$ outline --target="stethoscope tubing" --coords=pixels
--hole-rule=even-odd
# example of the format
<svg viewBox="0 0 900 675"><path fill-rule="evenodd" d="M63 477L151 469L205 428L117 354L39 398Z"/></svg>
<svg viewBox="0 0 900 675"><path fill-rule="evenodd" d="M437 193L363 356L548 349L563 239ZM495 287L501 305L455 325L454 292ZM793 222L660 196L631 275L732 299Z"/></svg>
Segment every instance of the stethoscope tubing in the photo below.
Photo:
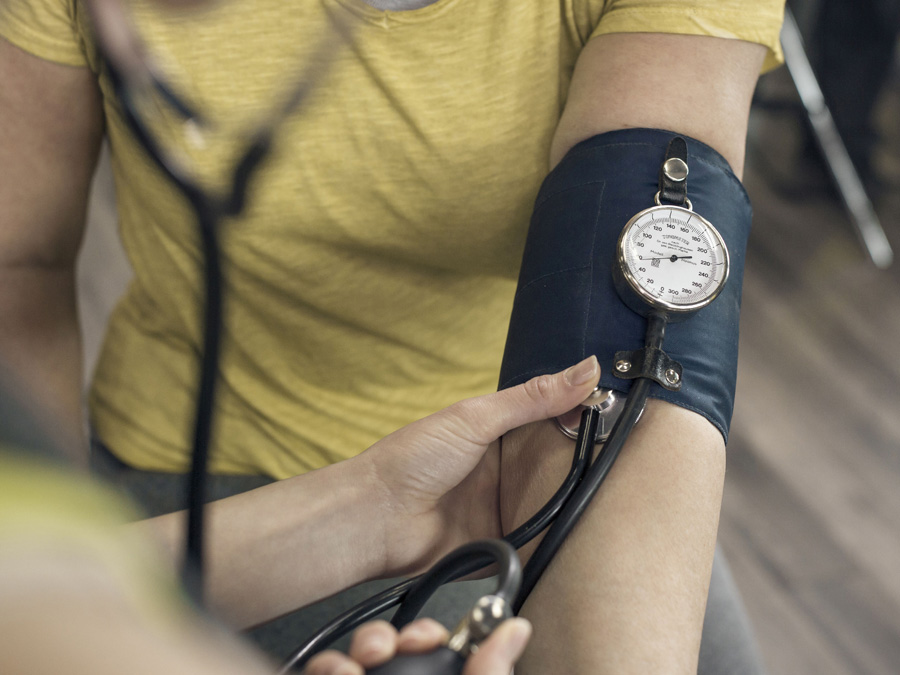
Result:
<svg viewBox="0 0 900 675"><path fill-rule="evenodd" d="M516 614L612 468L646 401L650 381L640 377L633 385L623 411L596 462L590 464L598 418L596 410L588 407L583 415L570 472L552 498L529 520L503 539L518 549L550 526L549 531L522 572L515 555L515 566L496 551L485 553L484 542L476 542L453 551L425 575L399 583L338 616L295 650L278 673L303 666L312 656L334 640L387 609L401 604L392 621L399 628L414 618L437 587L477 571L494 562L501 562L500 591L510 597ZM188 493L188 524L182 577L187 594L197 605L203 607L203 509L206 499L207 465L212 432L224 310L219 232L223 218L243 211L250 178L270 149L272 127L264 127L254 136L233 171L230 192L218 197L208 193L177 165L171 164L137 111L127 85L109 63L110 73L130 129L147 153L187 199L195 213L200 233L203 262L204 305L202 345L192 442L192 457ZM648 325L648 345L655 330L661 348L664 319L661 327L651 319ZM170 92L164 91L171 103L180 103Z"/></svg>
<svg viewBox="0 0 900 675"><path fill-rule="evenodd" d="M286 675L290 670L302 668L314 655L342 636L388 609L404 602L408 593L421 576L403 581L356 605L333 619L295 649L282 664L279 675ZM585 440L590 437L586 435L578 441L568 473L561 485L547 503L526 522L508 535L504 539L516 549L521 548L548 527L581 482L588 467L593 451L593 444ZM478 571L488 563L481 559L460 566L447 581L453 581ZM399 629L414 617L417 612L398 610L391 621Z"/></svg>
<svg viewBox="0 0 900 675"><path fill-rule="evenodd" d="M587 508L596 493L609 474L644 407L651 382L641 377L631 388L624 408L600 454L550 527L547 533L536 548L524 569L521 590L513 606L513 613L518 614L525 602L563 543ZM583 413L577 442L590 443L594 436L599 414L593 406Z"/></svg>

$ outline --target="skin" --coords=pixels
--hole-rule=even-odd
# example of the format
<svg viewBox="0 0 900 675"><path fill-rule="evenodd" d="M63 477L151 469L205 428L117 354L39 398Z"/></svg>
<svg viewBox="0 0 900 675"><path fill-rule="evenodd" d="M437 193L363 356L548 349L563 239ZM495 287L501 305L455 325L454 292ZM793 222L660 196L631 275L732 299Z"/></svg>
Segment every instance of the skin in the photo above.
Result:
<svg viewBox="0 0 900 675"><path fill-rule="evenodd" d="M725 463L722 439L709 423L693 413L653 401L604 488L524 608L536 627L536 636L517 672L696 673L699 638L712 558ZM0 40L0 151L0 200L6 213L0 227L0 349L32 385L34 396L56 411L63 427L81 438L80 349L74 300L74 261L83 228L86 195L103 127L96 85L86 71L41 61ZM750 99L763 56L762 46L706 37L625 34L598 37L590 42L579 58L566 107L551 147L551 167L577 142L603 131L631 127L662 127L700 139L720 151L740 176ZM466 491L497 506L497 521L508 531L533 512L558 485L570 460L571 444L545 423L506 436L500 465L488 458ZM235 562L236 568L221 567L230 553L213 563L213 588L232 586L227 580L252 572ZM405 563L386 561L385 569L403 570L432 559L441 545L426 537L431 543ZM253 605L237 623L252 623L267 611ZM339 570L340 583L359 572ZM175 529L159 526L164 542ZM220 605L226 609L237 601L223 597ZM502 490L496 499L497 470ZM604 583L582 583L586 579L602 579ZM223 542L223 552L238 549Z"/></svg>
<svg viewBox="0 0 900 675"><path fill-rule="evenodd" d="M516 671L520 674L556 672L575 673L696 673L701 632L713 556L725 468L724 440L702 416L664 402L652 400L606 482L522 609L535 625L535 635ZM565 110L553 141L550 160L554 166L571 146L597 133L631 127L652 127L672 130L698 139L717 149L740 176L751 96L764 55L763 47L739 41L677 35L619 34L599 37L589 42L579 58ZM546 422L508 434L503 440L501 509L506 532L519 524L556 489L568 469L573 444Z"/></svg>
<svg viewBox="0 0 900 675"><path fill-rule="evenodd" d="M422 619L410 624L398 633L389 623L382 621L373 621L360 628L354 636L347 656L331 649L313 658L304 672L308 675L363 675L365 669L383 664L396 653L404 654L428 652L445 643L448 637L448 631L432 619ZM530 623L517 617L503 623L466 663L462 675L476 675L491 673L499 675L508 675L511 666L520 656L531 633Z"/></svg>
<svg viewBox="0 0 900 675"><path fill-rule="evenodd" d="M97 575L91 574L92 583L80 586L53 587L54 594L5 597L0 583L5 611L0 621L5 638L4 650L0 654L0 664L5 672L32 675L61 672L112 675L127 672L136 675L213 675L271 675L276 667L220 629L189 613L170 623L155 622L135 613L115 586L96 583ZM428 652L445 642L448 632L433 620L424 619L408 625L400 634L386 622L372 622L361 627L354 635L349 655L327 650L313 658L304 672L308 675L363 675L364 669L380 665L395 655ZM466 665L463 675L508 675L530 634L530 626L523 618L503 622Z"/></svg>
<svg viewBox="0 0 900 675"><path fill-rule="evenodd" d="M722 154L738 177L742 177L750 103L765 53L764 46L741 41L698 36L635 33L602 35L589 42L578 59L565 108L551 145L550 162L554 167L572 146L599 133L627 128L656 128L672 130L704 142Z"/></svg>
<svg viewBox="0 0 900 675"><path fill-rule="evenodd" d="M3 213L0 230L0 352L20 381L31 387L29 394L46 409L81 459L86 459L81 398L82 355L75 296L75 263L83 232L88 193L103 133L100 95L89 71L41 61L0 39L0 120L0 197ZM46 86L34 87L36 81Z"/></svg>
<svg viewBox="0 0 900 675"><path fill-rule="evenodd" d="M210 595L223 614L238 622L251 623L312 601L367 578L430 565L437 554L473 538L500 534L496 497L483 503L473 520L465 507L482 485L496 482L498 437L512 428L564 412L588 395L599 379L599 366L593 357L561 373L539 377L519 387L464 401L399 430L354 459L259 490L217 502L210 512ZM105 673L268 673L272 667L184 607L159 614L134 607L135 587L108 566L110 561L94 557L74 544L54 541L55 524L41 521L47 529L23 534L10 526L6 537L22 539L0 553L0 630L8 640L0 654L0 671L25 675L58 671ZM309 675L352 675L384 662L396 653L427 652L445 641L447 633L432 620L412 623L399 634L385 622L368 623L355 635L349 657L328 651L309 664ZM525 619L505 621L466 664L465 675L508 675L531 632ZM169 544L168 562L175 563L175 540L182 540L183 514L172 514L126 527L129 532L92 533L94 538L153 534ZM358 480L363 484L345 499L341 498Z"/></svg>
<svg viewBox="0 0 900 675"><path fill-rule="evenodd" d="M599 366L594 356L560 374L535 378L522 386L461 402L394 432L355 458L321 469L215 502L206 513L209 531L208 550L210 561L207 585L211 605L233 626L245 628L270 619L365 580L422 572L451 550L468 541L501 536L497 486L499 463L498 438L511 429L565 412L587 396L599 380ZM184 513L172 513L129 526L157 537L173 564L178 561L184 538ZM298 574L298 561L306 561L302 574Z"/></svg>

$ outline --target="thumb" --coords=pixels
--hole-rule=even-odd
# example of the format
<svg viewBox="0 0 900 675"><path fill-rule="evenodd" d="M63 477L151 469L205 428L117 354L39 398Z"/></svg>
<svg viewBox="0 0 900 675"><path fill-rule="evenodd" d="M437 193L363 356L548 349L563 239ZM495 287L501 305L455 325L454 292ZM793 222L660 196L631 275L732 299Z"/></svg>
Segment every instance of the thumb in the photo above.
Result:
<svg viewBox="0 0 900 675"><path fill-rule="evenodd" d="M453 406L475 436L474 441L484 444L489 443L512 429L529 423L563 414L584 401L596 386L600 376L600 366L595 356L591 356L562 372L538 376L520 385L480 397L469 399Z"/></svg>
<svg viewBox="0 0 900 675"><path fill-rule="evenodd" d="M494 632L467 661L463 675L505 675L509 673L518 659L522 654L531 634L531 625L523 618L513 618L502 623Z"/></svg>

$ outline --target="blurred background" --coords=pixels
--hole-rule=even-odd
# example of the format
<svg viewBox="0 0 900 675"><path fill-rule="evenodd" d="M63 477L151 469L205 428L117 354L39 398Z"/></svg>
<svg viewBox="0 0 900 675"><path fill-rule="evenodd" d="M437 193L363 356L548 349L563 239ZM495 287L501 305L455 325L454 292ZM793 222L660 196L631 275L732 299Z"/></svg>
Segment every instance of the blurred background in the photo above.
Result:
<svg viewBox="0 0 900 675"><path fill-rule="evenodd" d="M731 435L720 538L747 604L771 674L897 675L900 671L900 274L897 264L879 270L868 257L815 140L788 69L782 68L761 78L752 114L745 182L756 210L745 277L737 404ZM900 251L900 67L896 47L900 0L824 0L792 3L811 60L889 245ZM95 180L88 230L79 268L87 373L91 373L109 310L131 275L117 240L111 180L105 158Z"/></svg>
<svg viewBox="0 0 900 675"><path fill-rule="evenodd" d="M880 271L867 257L814 140L787 68L782 68L761 79L752 115L745 180L755 211L745 278L737 402L729 448L727 480L720 535L773 675L792 674L900 674L900 354L900 262ZM891 246L900 250L900 72L896 41L900 20L898 0L827 0L792 4L821 88Z"/></svg>

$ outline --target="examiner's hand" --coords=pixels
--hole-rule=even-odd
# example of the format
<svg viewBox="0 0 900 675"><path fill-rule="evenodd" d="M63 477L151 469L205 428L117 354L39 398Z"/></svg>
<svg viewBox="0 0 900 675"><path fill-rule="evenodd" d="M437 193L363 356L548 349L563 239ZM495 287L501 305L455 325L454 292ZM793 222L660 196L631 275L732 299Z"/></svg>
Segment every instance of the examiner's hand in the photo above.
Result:
<svg viewBox="0 0 900 675"><path fill-rule="evenodd" d="M354 635L348 656L333 650L323 652L312 659L305 670L305 675L363 675L365 669L373 668L386 662L398 653L405 654L420 653L430 651L445 643L448 636L446 629L434 620L422 619L411 623L398 633L390 624L384 621L369 622L358 629ZM531 632L531 625L525 619L516 618L504 621L467 661L462 675L508 675L523 651Z"/></svg>
<svg viewBox="0 0 900 675"><path fill-rule="evenodd" d="M593 356L561 373L537 377L522 385L487 395L465 400L409 425L386 437L356 459L370 464L366 471L373 477L376 489L381 491L388 516L385 520L385 570L397 574L421 571L445 553L473 539L502 537L499 513L499 437L508 431L528 423L562 414L585 400L599 380L600 368Z"/></svg>

